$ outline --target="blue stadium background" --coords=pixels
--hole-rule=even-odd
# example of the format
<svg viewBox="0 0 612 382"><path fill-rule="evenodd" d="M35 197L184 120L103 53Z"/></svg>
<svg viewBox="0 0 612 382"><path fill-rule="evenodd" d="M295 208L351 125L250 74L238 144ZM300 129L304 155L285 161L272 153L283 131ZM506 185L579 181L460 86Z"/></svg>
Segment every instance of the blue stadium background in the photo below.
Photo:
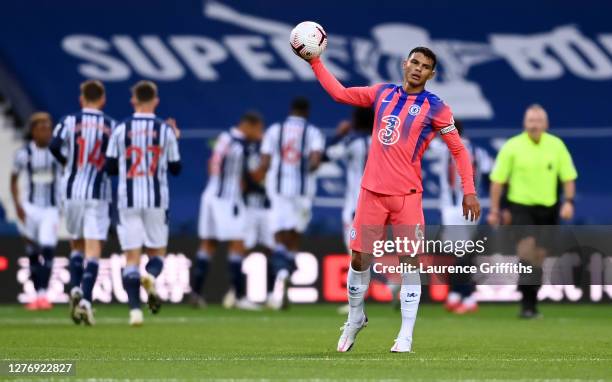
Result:
<svg viewBox="0 0 612 382"><path fill-rule="evenodd" d="M162 102L158 114L163 117L174 116L184 131L181 147L186 171L171 183L172 202L171 213L173 231L195 232L200 193L205 183L210 143L221 130L230 127L246 109L258 109L270 124L285 117L290 99L299 94L309 97L313 104L312 121L331 135L336 124L349 116L351 108L333 103L310 74L308 66L293 57L287 42L289 28L300 21L313 19L325 26L331 42L325 58L346 85L360 85L382 81L397 81L402 56L415 44L431 45L440 57L439 77L430 87L448 102L465 125L468 136L494 156L501 140L519 132L524 107L536 101L549 110L552 132L565 138L579 172L576 224L606 224L612 222L612 207L609 147L612 142L611 104L612 100L612 2L582 1L579 6L569 1L515 1L502 6L483 1L417 3L393 1L332 2L317 0L290 5L282 1L180 1L144 0L89 2L66 0L59 2L23 0L2 4L6 14L0 26L0 93L11 100L18 114L24 117L34 110L49 110L55 118L78 109L78 84L91 76L105 81L108 94L107 112L119 120L130 114L129 87L142 77L158 82ZM314 220L310 228L313 233L332 233L340 231L339 203L343 190L340 168L328 167L320 179ZM427 162L425 169L427 218L429 224L440 221L435 208L436 180Z"/></svg>

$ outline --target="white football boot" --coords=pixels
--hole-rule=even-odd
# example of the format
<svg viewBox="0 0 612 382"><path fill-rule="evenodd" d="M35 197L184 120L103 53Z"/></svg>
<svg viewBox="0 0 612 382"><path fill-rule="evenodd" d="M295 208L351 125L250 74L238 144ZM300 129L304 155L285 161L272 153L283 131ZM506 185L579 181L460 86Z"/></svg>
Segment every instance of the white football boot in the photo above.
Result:
<svg viewBox="0 0 612 382"><path fill-rule="evenodd" d="M357 334L365 327L367 326L368 322L367 316L364 314L362 321L358 324L354 324L347 321L340 329L342 333L339 339L337 349L338 352L346 352L350 351L356 339Z"/></svg>
<svg viewBox="0 0 612 382"><path fill-rule="evenodd" d="M130 326L136 326L134 327L142 326L143 322L143 313L141 309L131 309L129 315L129 322Z"/></svg>
<svg viewBox="0 0 612 382"><path fill-rule="evenodd" d="M243 297L235 301L234 308L242 310L255 311L257 311L261 310L261 309L260 305L249 300L245 297Z"/></svg>
<svg viewBox="0 0 612 382"><path fill-rule="evenodd" d="M230 288L223 298L222 303L223 308L228 309L232 309L236 304L237 299L236 296L235 290L232 288Z"/></svg>
<svg viewBox="0 0 612 382"><path fill-rule="evenodd" d="M81 288L76 286L71 289L70 293L69 306L70 316L74 323L78 325L80 324L82 320L80 314L78 314L78 306L82 298L83 294Z"/></svg>
<svg viewBox="0 0 612 382"><path fill-rule="evenodd" d="M273 291L269 293L265 304L267 308L274 310L278 310L287 309L289 304L288 295L288 288L289 274L287 270L280 270L275 280L274 285Z"/></svg>
<svg viewBox="0 0 612 382"><path fill-rule="evenodd" d="M390 350L391 352L396 353L411 352L412 338L404 337L398 337L395 341L395 342L393 346Z"/></svg>
<svg viewBox="0 0 612 382"><path fill-rule="evenodd" d="M158 295L155 288L155 279L151 274L146 274L141 276L141 284L148 294L148 298L147 303L151 313L156 314L158 313L161 307L161 299Z"/></svg>
<svg viewBox="0 0 612 382"><path fill-rule="evenodd" d="M79 315L81 319L86 325L91 326L95 325L94 311L90 302L86 300L81 299L78 306L75 311L75 314Z"/></svg>

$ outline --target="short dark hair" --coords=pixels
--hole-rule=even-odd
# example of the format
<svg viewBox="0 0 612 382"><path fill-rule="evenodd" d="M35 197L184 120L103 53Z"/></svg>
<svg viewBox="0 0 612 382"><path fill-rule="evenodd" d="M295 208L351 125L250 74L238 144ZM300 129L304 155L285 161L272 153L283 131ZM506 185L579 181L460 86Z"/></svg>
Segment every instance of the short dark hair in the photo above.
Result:
<svg viewBox="0 0 612 382"><path fill-rule="evenodd" d="M308 114L310 110L310 103L308 99L302 96L294 98L291 104L291 111L293 112L297 112L304 115L308 115Z"/></svg>
<svg viewBox="0 0 612 382"><path fill-rule="evenodd" d="M151 81L146 80L142 80L135 84L131 89L133 97L139 102L149 102L157 97L157 87L155 83Z"/></svg>
<svg viewBox="0 0 612 382"><path fill-rule="evenodd" d="M433 63L432 65L432 69L433 71L436 67L437 63L437 57L435 53L429 48L423 46L420 46L413 48L409 53L408 57L415 53L421 53L425 56L431 59Z"/></svg>
<svg viewBox="0 0 612 382"><path fill-rule="evenodd" d="M80 91L83 98L88 102L95 102L101 100L105 94L105 90L104 86L102 82L98 80L88 80L80 84Z"/></svg>
<svg viewBox="0 0 612 382"><path fill-rule="evenodd" d="M263 119L262 115L258 112L254 110L249 110L242 115L240 119L240 123L245 123L254 124L263 123Z"/></svg>
<svg viewBox="0 0 612 382"><path fill-rule="evenodd" d="M32 140L33 138L32 132L35 127L41 123L48 122L51 126L52 122L52 119L50 114L46 112L40 111L34 113L29 117L28 122L27 129L25 132L24 138L27 140Z"/></svg>
<svg viewBox="0 0 612 382"><path fill-rule="evenodd" d="M29 119L28 124L29 129L35 128L34 127L38 124L43 122L47 122L51 125L52 121L50 114L46 112L40 111L39 111L32 114Z"/></svg>
<svg viewBox="0 0 612 382"><path fill-rule="evenodd" d="M367 131L371 132L373 127L374 119L374 110L371 108L365 108L359 107L354 109L353 114L353 126L355 130L362 131Z"/></svg>

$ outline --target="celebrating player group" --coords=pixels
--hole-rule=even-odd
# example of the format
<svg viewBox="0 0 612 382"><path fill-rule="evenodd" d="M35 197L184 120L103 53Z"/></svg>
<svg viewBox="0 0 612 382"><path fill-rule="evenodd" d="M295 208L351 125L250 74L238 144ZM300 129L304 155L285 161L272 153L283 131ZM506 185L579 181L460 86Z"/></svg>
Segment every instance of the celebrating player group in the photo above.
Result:
<svg viewBox="0 0 612 382"><path fill-rule="evenodd" d="M193 262L190 301L195 306L205 305L204 289L210 261L220 242L228 242L228 270L231 287L223 301L226 307L253 310L261 308L247 298L242 263L247 250L259 244L269 249L267 306L277 310L287 305L287 287L296 268L295 259L301 236L310 221L316 172L322 161L350 157L347 202L342 212L346 243L352 254L347 279L348 317L337 345L339 353L351 350L358 334L369 322L363 305L370 284L373 242L384 239L389 225L394 236L417 238L423 228L421 160L430 142L439 135L451 153L463 185L462 217L472 222L480 217L480 206L476 196L471 158L456 128L451 108L424 86L436 74L436 54L426 47L414 47L403 63L403 84L384 83L361 87L344 87L326 68L320 57L328 41L322 26L307 21L296 26L289 39L294 52L309 63L320 84L335 101L358 107L343 145L326 144L322 132L308 121L310 106L306 98L292 100L287 118L264 131L264 119L256 112L246 112L232 128L218 136L208 166L208 183L202 194L198 231L201 241ZM12 178L13 195L26 240L32 278L39 296L30 306L33 310L50 307L44 294L49 282L61 205L71 239L70 270L70 316L75 323L95 324L92 293L98 271L98 264L111 222L109 215L113 192L111 178L117 176L117 234L127 261L122 274L129 307L129 324L136 326L143 324L140 296L141 285L148 294L147 303L152 313L159 312L161 301L155 289L155 278L161 274L168 240L168 211L170 198L167 174L180 174L179 131L173 119L161 120L154 114L159 102L157 86L149 81L138 82L132 89L133 115L119 124L102 112L106 100L104 86L100 81L90 80L82 83L80 95L81 111L62 118L51 134L51 120L47 114L35 114L30 123L33 141L17 153ZM421 294L420 275L407 272L401 276L399 299L402 323L391 352L411 352L414 326ZM28 202L21 204L15 176L26 170L30 176ZM148 258L143 275L139 264L143 248ZM416 264L416 257L398 255L401 263Z"/></svg>
<svg viewBox="0 0 612 382"><path fill-rule="evenodd" d="M137 326L143 324L143 314L140 308L140 285L147 291L149 308L154 313L158 312L161 302L155 290L154 278L161 274L168 237L167 211L169 204L167 173L178 174L181 168L177 139L180 133L173 120L162 121L153 114L159 102L156 85L149 81L142 81L133 86L131 100L135 113L119 125L102 111L106 100L104 85L95 79L81 83L80 96L81 111L63 117L51 134L51 117L45 113L37 113L30 119L31 142L17 153L11 181L13 197L20 221L21 231L26 240L32 280L37 291L37 298L28 305L28 309L49 309L51 305L46 297L57 239L60 204L70 238L71 252L69 261L70 281L70 315L75 324L95 325L92 293L98 273L98 264L111 222L111 176L118 176L118 210L119 222L116 227L122 249L128 259L123 270L123 281L130 307L130 324ZM29 188L23 204L20 197L17 177L21 171L27 171ZM149 258L144 276L139 274L139 262L143 245Z"/></svg>

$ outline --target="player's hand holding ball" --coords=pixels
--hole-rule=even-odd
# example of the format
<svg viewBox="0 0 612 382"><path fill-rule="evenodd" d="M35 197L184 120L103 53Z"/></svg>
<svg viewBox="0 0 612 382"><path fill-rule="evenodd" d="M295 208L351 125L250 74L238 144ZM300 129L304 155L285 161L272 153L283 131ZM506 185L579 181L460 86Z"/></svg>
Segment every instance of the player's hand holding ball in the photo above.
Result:
<svg viewBox="0 0 612 382"><path fill-rule="evenodd" d="M310 21L305 21L300 23L291 31L290 38L290 44L295 54L307 61L320 56L323 53L327 46L327 35L322 26L317 23Z"/></svg>

